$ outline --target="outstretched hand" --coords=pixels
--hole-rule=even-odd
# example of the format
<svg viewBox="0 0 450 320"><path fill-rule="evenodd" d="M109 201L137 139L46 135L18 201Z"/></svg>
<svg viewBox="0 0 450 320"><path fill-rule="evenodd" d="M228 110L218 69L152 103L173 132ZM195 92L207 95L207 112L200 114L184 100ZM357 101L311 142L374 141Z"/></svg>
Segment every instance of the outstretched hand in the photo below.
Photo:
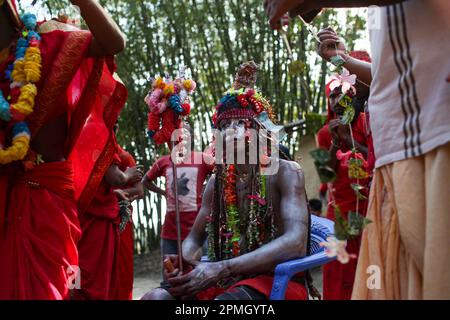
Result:
<svg viewBox="0 0 450 320"><path fill-rule="evenodd" d="M320 41L318 49L318 53L321 57L327 61L330 61L330 58L337 55L342 55L346 53L346 48L344 42L331 27L327 27L319 31L317 35Z"/></svg>
<svg viewBox="0 0 450 320"><path fill-rule="evenodd" d="M264 0L264 8L266 13L269 18L269 23L273 29L281 29L281 22L282 18L285 14L289 14L289 16L294 17L298 15L304 15L318 9L318 1L314 0Z"/></svg>

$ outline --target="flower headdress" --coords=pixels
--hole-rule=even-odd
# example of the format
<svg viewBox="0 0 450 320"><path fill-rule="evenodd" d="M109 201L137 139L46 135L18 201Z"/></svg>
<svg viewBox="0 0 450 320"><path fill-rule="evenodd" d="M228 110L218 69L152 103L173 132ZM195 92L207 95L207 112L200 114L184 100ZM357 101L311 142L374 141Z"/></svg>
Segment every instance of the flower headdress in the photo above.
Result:
<svg viewBox="0 0 450 320"><path fill-rule="evenodd" d="M249 119L257 117L261 115L265 112L272 121L274 118L272 108L268 100L259 92L255 89L256 81L256 74L259 67L255 62L251 61L242 64L239 68L235 76L235 80L231 89L229 89L221 99L219 103L215 108L215 112L212 119L213 125L215 127L220 127L220 122L225 119L241 119L245 118Z"/></svg>
<svg viewBox="0 0 450 320"><path fill-rule="evenodd" d="M181 127L181 117L189 116L191 108L189 102L189 95L192 94L196 87L195 81L186 77L184 67L182 67L179 76L173 80L166 76L163 78L158 76L153 79L152 88L144 100L149 108L148 119L148 135L157 145L170 142L173 131Z"/></svg>

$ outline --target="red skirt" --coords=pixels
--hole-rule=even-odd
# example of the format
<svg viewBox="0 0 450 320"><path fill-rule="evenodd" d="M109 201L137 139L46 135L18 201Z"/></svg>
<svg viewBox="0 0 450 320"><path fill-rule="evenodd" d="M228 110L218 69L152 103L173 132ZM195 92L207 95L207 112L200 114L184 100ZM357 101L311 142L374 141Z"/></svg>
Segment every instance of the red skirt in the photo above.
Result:
<svg viewBox="0 0 450 320"><path fill-rule="evenodd" d="M31 299L35 300L62 299L68 298L70 286L76 282L74 272L78 265L78 254L76 245L80 237L80 231L74 197L72 164L68 162L56 162L39 165L34 169L14 177L7 199L7 205L5 226L0 235L0 299Z"/></svg>

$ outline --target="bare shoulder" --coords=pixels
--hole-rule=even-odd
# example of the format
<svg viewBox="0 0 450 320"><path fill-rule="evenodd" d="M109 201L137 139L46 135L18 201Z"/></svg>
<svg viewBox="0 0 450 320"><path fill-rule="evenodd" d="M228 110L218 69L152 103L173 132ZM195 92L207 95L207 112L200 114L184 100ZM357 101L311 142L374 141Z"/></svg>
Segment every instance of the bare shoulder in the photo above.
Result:
<svg viewBox="0 0 450 320"><path fill-rule="evenodd" d="M297 162L284 160L280 159L279 166L279 171L277 175L278 177L277 181L278 180L282 182L290 181L295 182L291 179L294 179L302 184L304 183L304 175L303 171L301 167Z"/></svg>

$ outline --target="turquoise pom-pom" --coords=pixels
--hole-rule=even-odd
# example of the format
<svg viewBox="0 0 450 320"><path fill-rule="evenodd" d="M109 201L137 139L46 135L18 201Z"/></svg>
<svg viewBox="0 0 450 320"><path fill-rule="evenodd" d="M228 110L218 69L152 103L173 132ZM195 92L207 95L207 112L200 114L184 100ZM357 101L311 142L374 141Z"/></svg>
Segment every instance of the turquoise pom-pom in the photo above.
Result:
<svg viewBox="0 0 450 320"><path fill-rule="evenodd" d="M0 92L0 119L7 122L11 120L11 116L9 103L6 100L3 95L1 91Z"/></svg>
<svg viewBox="0 0 450 320"><path fill-rule="evenodd" d="M170 107L177 113L182 113L183 111L183 109L181 105L181 100L179 96L177 95L173 95L169 98L168 102Z"/></svg>
<svg viewBox="0 0 450 320"><path fill-rule="evenodd" d="M37 18L34 14L28 13L26 13L21 16L21 19L23 23L28 30L33 30L36 28L37 22Z"/></svg>
<svg viewBox="0 0 450 320"><path fill-rule="evenodd" d="M29 42L30 41L34 38L39 41L41 40L41 36L35 31L30 31L29 30L27 38Z"/></svg>
<svg viewBox="0 0 450 320"><path fill-rule="evenodd" d="M29 45L27 40L24 38L20 38L17 43L16 48L16 59L19 59L24 58L26 51Z"/></svg>
<svg viewBox="0 0 450 320"><path fill-rule="evenodd" d="M147 135L149 139L153 139L153 137L155 133L155 132L151 130L147 130Z"/></svg>
<svg viewBox="0 0 450 320"><path fill-rule="evenodd" d="M19 122L15 124L12 131L12 135L15 136L21 133L26 133L29 135L31 134L27 124L26 122Z"/></svg>

